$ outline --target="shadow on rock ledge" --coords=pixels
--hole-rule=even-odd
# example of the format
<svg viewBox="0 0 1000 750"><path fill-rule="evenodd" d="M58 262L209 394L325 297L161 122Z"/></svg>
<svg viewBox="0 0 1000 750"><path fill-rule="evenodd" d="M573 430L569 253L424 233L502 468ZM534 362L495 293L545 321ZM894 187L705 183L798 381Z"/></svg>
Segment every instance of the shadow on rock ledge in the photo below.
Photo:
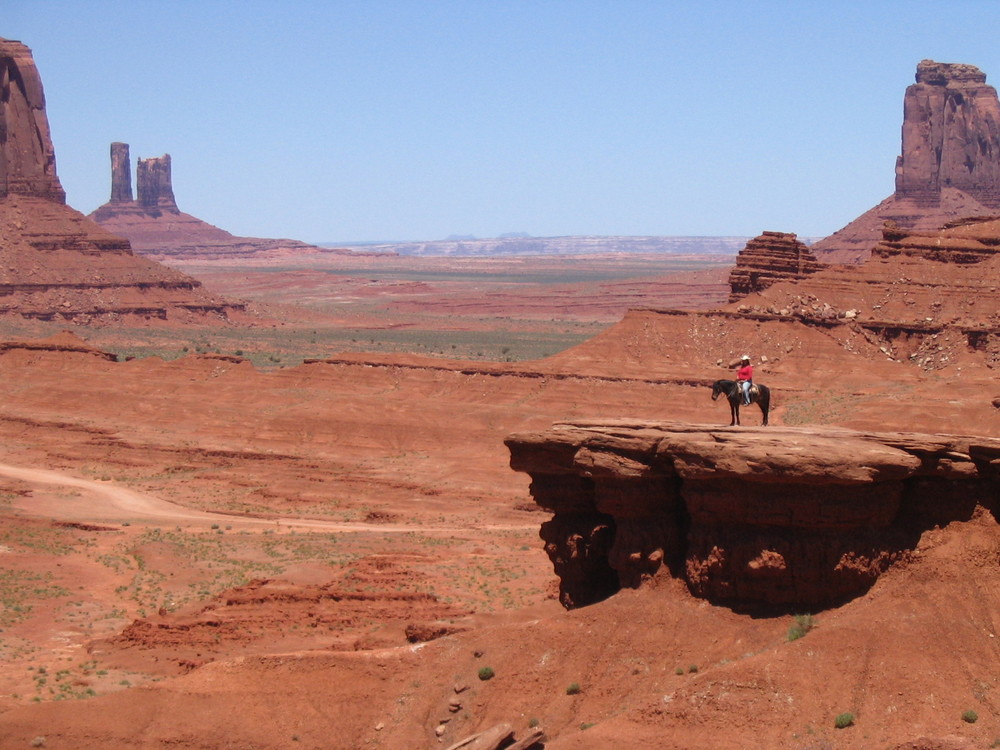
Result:
<svg viewBox="0 0 1000 750"><path fill-rule="evenodd" d="M834 605L866 592L887 568L912 550L924 530L956 520L967 520L981 508L997 517L1000 492L1000 439L905 433L866 433L834 428L721 428L678 423L605 421L562 422L543 432L516 434L507 438L512 468L530 474L534 502L555 514L539 531L560 582L560 601L568 608L585 606L665 572L684 579L694 595L749 612L811 610Z"/></svg>

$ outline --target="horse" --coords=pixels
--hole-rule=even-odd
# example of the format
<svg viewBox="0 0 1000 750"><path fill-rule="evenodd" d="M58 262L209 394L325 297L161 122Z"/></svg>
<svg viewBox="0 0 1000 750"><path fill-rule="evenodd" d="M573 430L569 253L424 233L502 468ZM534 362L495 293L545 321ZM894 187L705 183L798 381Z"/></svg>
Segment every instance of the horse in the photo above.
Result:
<svg viewBox="0 0 1000 750"><path fill-rule="evenodd" d="M737 382L725 379L716 381L713 385L712 398L714 402L720 395L725 394L729 402L731 410L731 421L730 426L740 425L740 406L744 404L742 390ZM751 403L757 403L762 412L763 418L762 426L767 426L770 406L770 391L766 385L754 384L757 391L755 394L751 388Z"/></svg>

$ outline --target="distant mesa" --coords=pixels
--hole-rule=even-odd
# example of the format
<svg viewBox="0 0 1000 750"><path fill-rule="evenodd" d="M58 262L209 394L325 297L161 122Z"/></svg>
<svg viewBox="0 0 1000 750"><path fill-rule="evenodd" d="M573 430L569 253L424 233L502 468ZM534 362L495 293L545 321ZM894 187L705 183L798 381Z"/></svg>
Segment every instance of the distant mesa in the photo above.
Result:
<svg viewBox="0 0 1000 750"><path fill-rule="evenodd" d="M835 233L813 245L812 250L820 261L831 263L857 263L868 257L873 247L881 240L884 221L892 221L902 231L924 231L937 229L949 222L968 216L987 216L1000 213L1000 103L995 88L986 84L986 75L975 66L922 60L917 66L916 81L905 92L901 153L896 162L895 193Z"/></svg>
<svg viewBox="0 0 1000 750"><path fill-rule="evenodd" d="M127 241L102 228L65 204L65 193L58 179L42 84L29 48L17 41L0 39L0 237L0 316L105 324L167 320L183 322L225 321L242 312L244 305L209 297L195 279L134 254Z"/></svg>
<svg viewBox="0 0 1000 750"><path fill-rule="evenodd" d="M167 154L155 158L137 159L136 178L136 198L132 192L132 175L129 143L113 142L110 149L112 182L110 200L90 214L91 218L107 230L127 238L136 251L165 262L181 260L201 260L308 253L349 254L349 250L341 248L323 248L295 240L239 237L179 210L173 191L171 155Z"/></svg>
<svg viewBox="0 0 1000 750"><path fill-rule="evenodd" d="M367 243L363 246L369 250L410 256L501 257L506 256L557 255L644 254L705 255L736 255L747 241L749 237L705 236L596 236L590 235L547 237L515 234L506 234L496 238L372 243Z"/></svg>

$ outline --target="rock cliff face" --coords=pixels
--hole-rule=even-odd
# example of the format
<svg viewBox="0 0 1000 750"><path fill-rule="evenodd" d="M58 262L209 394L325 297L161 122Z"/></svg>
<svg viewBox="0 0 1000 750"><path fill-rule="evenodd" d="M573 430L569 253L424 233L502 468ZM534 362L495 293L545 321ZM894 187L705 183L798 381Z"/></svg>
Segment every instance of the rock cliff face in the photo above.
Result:
<svg viewBox="0 0 1000 750"><path fill-rule="evenodd" d="M762 291L741 300L737 311L792 317L825 325L833 336L846 340L859 333L893 359L914 363L926 370L937 370L971 356L979 358L991 367L1000 366L1000 219L961 219L935 231L904 230L894 223L885 223L881 240L873 247L871 257L861 265L831 266L792 283L776 283Z"/></svg>
<svg viewBox="0 0 1000 750"><path fill-rule="evenodd" d="M65 195L57 176L41 81L29 49L21 43L0 39L0 238L0 315L89 323L138 322L169 319L180 321L224 320L244 307L207 296L193 278L133 254L127 240L108 232L65 204ZM122 200L127 193L119 167L116 197ZM127 151L112 149L120 164Z"/></svg>
<svg viewBox="0 0 1000 750"><path fill-rule="evenodd" d="M231 258L304 253L331 254L350 254L348 250L322 248L295 240L240 237L179 210L173 193L170 155L138 160L136 175L137 196L134 201L131 196L131 177L128 143L112 143L111 150L112 185L110 200L89 215L95 222L114 234L127 238L136 252L166 263L223 258Z"/></svg>
<svg viewBox="0 0 1000 750"><path fill-rule="evenodd" d="M158 209L179 213L172 188L171 159L169 153L159 157L138 160L137 169L137 198L139 205L146 209Z"/></svg>
<svg viewBox="0 0 1000 750"><path fill-rule="evenodd" d="M1000 105L995 88L986 84L986 75L975 66L939 63L925 59L917 66L916 83L907 88L904 99L904 117L902 129L902 154L898 157L896 171L896 197L913 198L919 205L939 206L941 188L955 187L991 208L1000 208Z"/></svg>
<svg viewBox="0 0 1000 750"><path fill-rule="evenodd" d="M56 174L55 156L51 141L45 109L45 101L40 77L29 49L20 42L0 38L0 199L12 194L36 197L61 203L65 201L65 194Z"/></svg>
<svg viewBox="0 0 1000 750"><path fill-rule="evenodd" d="M111 143L112 185L110 202L114 204L131 203L133 199L129 145L121 142Z"/></svg>
<svg viewBox="0 0 1000 750"><path fill-rule="evenodd" d="M800 279L823 268L805 244L798 240L794 233L766 231L749 241L739 254L729 279L731 291L729 301L734 302L753 292L765 289L778 281Z"/></svg>
<svg viewBox="0 0 1000 750"><path fill-rule="evenodd" d="M865 433L833 428L717 428L677 423L595 421L559 423L547 431L509 436L511 467L531 475L530 491L536 503L555 515L542 525L541 536L560 581L560 600L568 608L586 605L664 574L684 579L695 596L751 611L814 609L844 601L866 592L882 572L913 550L922 531L955 520L967 520L979 509L1000 512L1000 439L895 433Z"/></svg>
<svg viewBox="0 0 1000 750"><path fill-rule="evenodd" d="M940 63L924 59L917 67L916 82L907 88L905 95L901 153L896 162L896 188L894 194L837 232L811 246L818 259L825 262L859 262L868 256L872 247L879 241L883 223L888 219L904 230L933 231L948 222L968 216L986 215L1000 211L1000 105L995 88L986 84L986 74L972 65Z"/></svg>

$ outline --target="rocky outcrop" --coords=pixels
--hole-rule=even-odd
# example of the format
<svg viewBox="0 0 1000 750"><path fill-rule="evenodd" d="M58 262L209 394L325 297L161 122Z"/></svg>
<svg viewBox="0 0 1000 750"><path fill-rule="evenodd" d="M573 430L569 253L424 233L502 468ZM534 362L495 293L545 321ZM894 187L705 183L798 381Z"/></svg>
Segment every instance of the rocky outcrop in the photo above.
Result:
<svg viewBox="0 0 1000 750"><path fill-rule="evenodd" d="M737 257L736 264L730 274L729 281L731 290L729 301L734 302L754 292L763 290L778 281L800 279L823 268L805 244L798 240L794 233L767 231L749 241Z"/></svg>
<svg viewBox="0 0 1000 750"><path fill-rule="evenodd" d="M905 230L891 222L884 223L881 241L873 246L871 257L861 265L828 267L794 283L777 283L757 294L745 298L737 308L738 312L791 316L805 321L843 327L830 333L847 342L859 332L892 359L912 362L927 370L936 370L972 355L992 367L1000 367L1000 239L1000 218L961 219L934 231Z"/></svg>
<svg viewBox="0 0 1000 750"><path fill-rule="evenodd" d="M560 581L560 601L569 608L587 605L666 573L683 579L697 597L748 610L812 610L862 595L894 562L909 555L923 530L971 517L980 508L1000 513L1000 439L901 433L866 433L834 428L717 428L679 423L592 421L559 423L546 431L508 436L512 468L531 475L530 494L553 518L542 525L541 536Z"/></svg>
<svg viewBox="0 0 1000 750"><path fill-rule="evenodd" d="M55 158L49 131L41 82L29 49L21 43L0 39L0 238L0 316L93 323L138 322L169 319L179 321L225 320L244 309L242 304L231 303L208 296L192 278L132 253L128 241L112 234L68 206L55 170ZM125 194L119 165L116 195L120 198ZM113 157L127 162L127 150L112 149Z"/></svg>
<svg viewBox="0 0 1000 750"><path fill-rule="evenodd" d="M131 203L133 199L129 145L121 142L115 142L111 144L110 150L112 169L112 183L110 203L115 204Z"/></svg>
<svg viewBox="0 0 1000 750"><path fill-rule="evenodd" d="M140 206L146 209L159 209L178 214L178 210L172 187L171 160L169 153L159 157L138 160L137 169L137 200Z"/></svg>
<svg viewBox="0 0 1000 750"><path fill-rule="evenodd" d="M35 197L61 203L65 202L65 194L56 174L55 156L45 110L45 100L40 77L29 49L20 42L0 38L0 199L12 194Z"/></svg>
<svg viewBox="0 0 1000 750"><path fill-rule="evenodd" d="M941 189L945 187L957 188L990 208L1000 208L1000 104L995 88L986 84L986 75L973 65L939 63L924 59L917 67L916 83L907 88L904 99L904 117L902 129L902 151L896 165L896 197L915 199L919 205L939 206Z"/></svg>
<svg viewBox="0 0 1000 750"><path fill-rule="evenodd" d="M322 248L295 240L239 237L180 210L173 193L170 155L138 160L136 175L137 198L132 201L130 188L131 180L128 143L113 143L111 147L112 188L110 200L89 215L95 222L116 235L127 238L136 252L166 263L247 257L304 254L349 254L350 250Z"/></svg>
<svg viewBox="0 0 1000 750"><path fill-rule="evenodd" d="M986 74L974 66L922 60L917 67L916 82L907 88L904 98L901 153L896 162L896 186L894 194L837 232L811 246L818 259L825 262L858 262L865 259L880 238L883 222L892 221L905 231L922 231L938 229L946 223L963 217L996 213L1000 206L1000 104L995 88L986 84Z"/></svg>

